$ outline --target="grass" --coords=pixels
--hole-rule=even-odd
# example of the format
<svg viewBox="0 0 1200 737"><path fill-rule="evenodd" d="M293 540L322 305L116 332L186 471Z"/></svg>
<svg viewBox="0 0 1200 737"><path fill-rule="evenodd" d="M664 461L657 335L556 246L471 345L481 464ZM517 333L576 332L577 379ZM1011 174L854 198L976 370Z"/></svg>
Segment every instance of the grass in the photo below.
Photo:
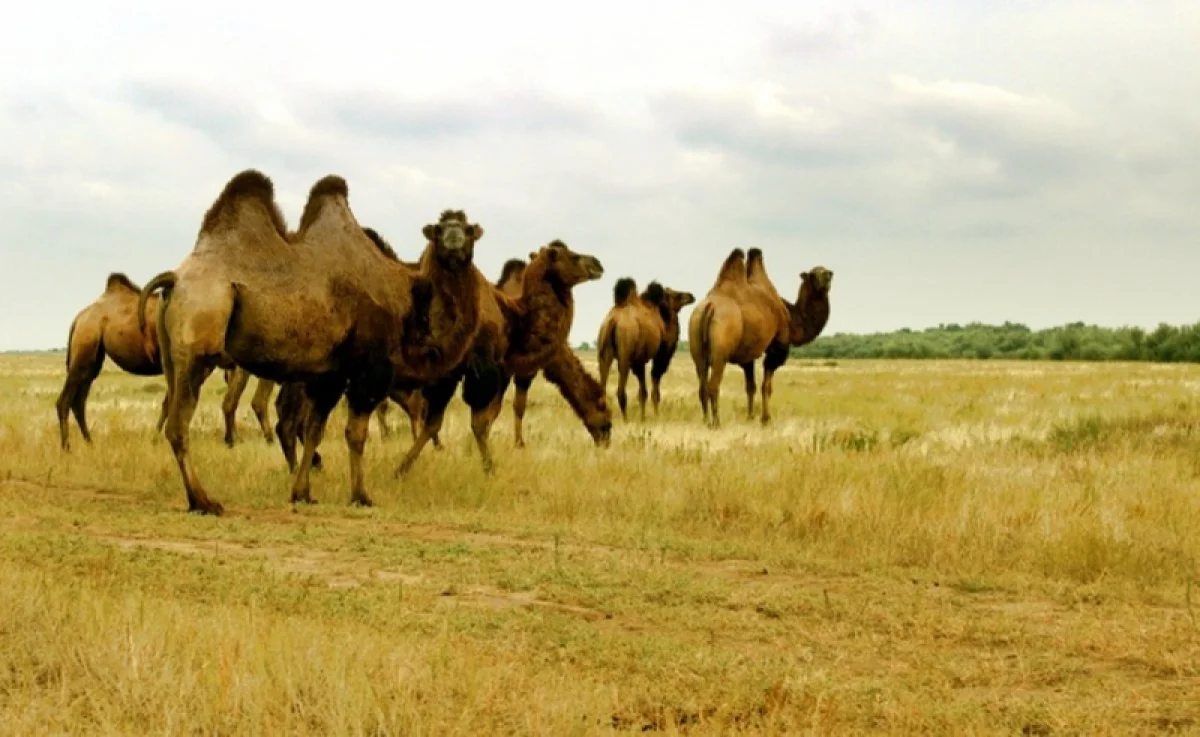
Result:
<svg viewBox="0 0 1200 737"><path fill-rule="evenodd" d="M191 436L199 474L228 512L220 519L190 516L169 447L154 431L162 380L130 377L110 367L95 384L89 409L96 444L59 451L53 405L62 380L61 355L0 356L0 733L414 734L801 733L1103 734L1200 733L1200 568L1200 368L1186 365L963 362L792 362L777 376L771 428L747 421L740 376L726 380L723 430L703 429L687 360L667 376L661 417L616 424L612 448L598 452L554 390L539 380L531 392L524 451L514 450L508 409L492 433L498 472L485 478L470 439L466 408L456 399L443 432L445 451L429 449L403 482L390 476L410 437L401 411L390 413L395 436L383 442L374 427L365 465L375 509L349 508L342 413L335 413L322 451L328 468L313 478L317 505L292 509L283 455L258 435L245 401L235 448L221 444L220 378L209 381Z"/></svg>

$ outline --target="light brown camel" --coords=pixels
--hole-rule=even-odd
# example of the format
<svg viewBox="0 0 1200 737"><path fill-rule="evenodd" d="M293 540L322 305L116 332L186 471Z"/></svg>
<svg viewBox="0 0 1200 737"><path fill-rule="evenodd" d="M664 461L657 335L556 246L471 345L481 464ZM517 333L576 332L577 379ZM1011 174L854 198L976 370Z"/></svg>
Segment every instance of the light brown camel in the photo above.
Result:
<svg viewBox="0 0 1200 737"><path fill-rule="evenodd" d="M774 343L786 347L790 336L790 314L766 272L761 249L753 248L746 254L740 248L732 251L722 266L716 282L706 297L696 304L689 321L689 347L699 381L699 396L705 419L709 420L711 407L711 427L720 427L719 403L721 383L726 364L741 366L746 375L746 389L749 400L748 415L753 418L754 363ZM772 387L770 381L764 381L762 418L765 425L770 419L769 403Z"/></svg>
<svg viewBox="0 0 1200 737"><path fill-rule="evenodd" d="M232 178L204 216L193 251L176 270L156 276L142 291L142 300L158 288L166 289L159 309L158 334L166 377L172 388L165 430L182 476L190 510L220 515L223 505L208 496L195 472L189 452L189 427L202 383L214 367L237 365L274 382L302 381L313 408L304 422L304 449L292 485L292 502L310 502L310 468L330 411L345 393L350 411L345 432L349 453L351 503L371 504L364 487L362 459L370 415L394 381L423 385L437 380L460 363L478 331L478 297L472 271L474 245L484 232L460 213L423 228L429 243L420 274L382 255L361 228L350 209L346 180L330 174L312 186L297 232L291 235L276 203L272 181L256 170L245 170Z"/></svg>
<svg viewBox="0 0 1200 737"><path fill-rule="evenodd" d="M614 304L602 323L597 342L601 385L607 390L608 375L615 360L618 366L617 398L623 419L627 420L627 382L631 371L640 384L638 397L641 419L645 421L645 407L647 398L646 365L651 364L652 397L654 412L658 414L661 397L660 384L676 352L680 333L679 314L683 308L695 302L693 294L663 287L658 281L651 282L644 293L638 295L635 281L629 277L618 280L614 288Z"/></svg>
<svg viewBox="0 0 1200 737"><path fill-rule="evenodd" d="M603 267L596 257L574 252L557 239L533 254L525 270L520 298L514 299L487 283L482 274L478 274L483 297L480 307L483 323L473 351L455 375L422 390L426 401L426 416L419 437L397 471L401 474L410 469L428 440L439 431L447 404L462 379L464 400L472 411L472 429L486 472L494 467L487 439L491 426L500 411L507 386L513 376L533 377L540 371L557 387L599 446L608 444L611 432L611 415L598 382L587 372L566 343L573 319L573 286L602 277Z"/></svg>
<svg viewBox="0 0 1200 737"><path fill-rule="evenodd" d="M146 303L148 314L140 326L137 312L140 289L124 273L110 273L102 295L78 313L70 325L66 353L66 379L56 404L62 450L69 450L68 413L73 413L82 436L87 443L92 443L86 417L86 404L93 383L100 373L107 355L125 372L140 376L162 375L157 338L157 309L160 297L154 294ZM236 369L225 375L230 387L225 400L226 442L232 446L233 426L238 400L250 376L243 370ZM155 430L160 432L166 419L169 398L165 396ZM259 395L265 388L261 380L252 405L262 421L262 415L259 411ZM270 428L266 426L263 433L270 440ZM272 385L267 381L265 386L268 397ZM240 389L234 394L234 383L240 384Z"/></svg>

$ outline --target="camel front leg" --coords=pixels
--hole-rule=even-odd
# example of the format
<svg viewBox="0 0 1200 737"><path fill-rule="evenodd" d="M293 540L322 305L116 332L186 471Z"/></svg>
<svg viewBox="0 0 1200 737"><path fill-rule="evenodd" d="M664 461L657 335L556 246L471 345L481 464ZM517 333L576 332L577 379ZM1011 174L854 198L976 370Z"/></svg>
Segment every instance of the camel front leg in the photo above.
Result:
<svg viewBox="0 0 1200 737"><path fill-rule="evenodd" d="M523 436L523 419L526 411L528 391L535 376L514 378L515 391L513 403L514 419L514 430L515 448L525 448L525 442Z"/></svg>
<svg viewBox="0 0 1200 737"><path fill-rule="evenodd" d="M266 379L259 378L251 403L252 410L255 415L264 438L267 443L273 442L274 436L269 418L269 407L271 395L275 387L275 383Z"/></svg>
<svg viewBox="0 0 1200 737"><path fill-rule="evenodd" d="M374 410L379 426L380 436L381 440L385 440L389 438L391 434L391 429L387 420L390 409L389 399L385 399Z"/></svg>
<svg viewBox="0 0 1200 737"><path fill-rule="evenodd" d="M399 477L405 475L416 461L425 445L440 432L445 411L458 386L460 375L452 375L433 385L419 391L423 398L424 419L420 424L419 434L402 461L395 471L394 476ZM419 414L413 410L409 416L415 420ZM404 408L409 409L407 402Z"/></svg>
<svg viewBox="0 0 1200 737"><path fill-rule="evenodd" d="M786 362L790 348L786 345L771 344L768 348L764 358L764 377L762 391L762 422L764 426L769 424L771 417L769 404L773 391L773 378L776 370Z"/></svg>
<svg viewBox="0 0 1200 737"><path fill-rule="evenodd" d="M236 428L236 413L241 397L248 385L250 377L248 371L236 366L231 372L227 372L227 390L222 403L222 410L224 415L225 429L224 442L230 448L235 444Z"/></svg>
<svg viewBox="0 0 1200 737"><path fill-rule="evenodd" d="M348 449L351 480L351 505L371 507L373 503L365 491L363 465L363 456L369 433L369 423L372 411L356 411L352 406L349 411L345 432Z"/></svg>
<svg viewBox="0 0 1200 737"><path fill-rule="evenodd" d="M747 410L747 417L752 420L754 417L754 405L755 395L757 390L755 372L755 363L751 361L740 365L745 375L745 389L748 403Z"/></svg>

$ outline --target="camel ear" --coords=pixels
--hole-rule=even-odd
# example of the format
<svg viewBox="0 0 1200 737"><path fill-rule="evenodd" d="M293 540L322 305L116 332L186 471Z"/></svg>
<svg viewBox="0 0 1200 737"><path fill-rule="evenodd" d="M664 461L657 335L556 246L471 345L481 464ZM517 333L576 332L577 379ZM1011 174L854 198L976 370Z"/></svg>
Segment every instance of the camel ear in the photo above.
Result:
<svg viewBox="0 0 1200 737"><path fill-rule="evenodd" d="M436 240L438 229L438 225L434 224L428 224L423 227L422 232L423 236L429 241L432 242Z"/></svg>
<svg viewBox="0 0 1200 737"><path fill-rule="evenodd" d="M472 224L467 227L470 234L470 237L474 242L482 238L484 234L484 229L478 224Z"/></svg>
<svg viewBox="0 0 1200 737"><path fill-rule="evenodd" d="M801 280L807 282L810 276L809 272L805 271L806 272L801 272L800 276Z"/></svg>

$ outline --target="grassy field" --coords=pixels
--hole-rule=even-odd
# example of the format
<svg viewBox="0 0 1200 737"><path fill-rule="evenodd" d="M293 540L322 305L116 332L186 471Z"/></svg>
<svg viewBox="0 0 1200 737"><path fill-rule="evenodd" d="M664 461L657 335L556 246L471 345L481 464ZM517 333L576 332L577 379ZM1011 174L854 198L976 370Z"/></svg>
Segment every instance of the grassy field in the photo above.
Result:
<svg viewBox="0 0 1200 737"><path fill-rule="evenodd" d="M399 408L390 413L394 437L381 443L375 426L367 450L368 487L376 508L349 508L342 409L332 417L313 491L320 504L292 510L283 455L255 432L246 394L235 449L221 444L220 377L210 379L192 433L200 477L227 508L223 519L191 517L168 445L153 430L163 384L107 368L93 389L89 410L96 444L60 453L53 406L63 375L62 355L0 356L0 732L7 734L599 734L611 732L1073 734L1200 733L1200 454L1200 367L1184 365L961 362L794 362L778 374L772 428L747 422L740 375L726 375L723 430L702 428L690 364L682 355L666 382L663 415L644 423L615 421L613 446L599 452L554 390L540 380L532 390L524 451L512 449L511 411L506 408L493 435L498 472L487 479L471 444L466 407L454 399L439 453L430 448L402 483L390 476L410 438Z"/></svg>

